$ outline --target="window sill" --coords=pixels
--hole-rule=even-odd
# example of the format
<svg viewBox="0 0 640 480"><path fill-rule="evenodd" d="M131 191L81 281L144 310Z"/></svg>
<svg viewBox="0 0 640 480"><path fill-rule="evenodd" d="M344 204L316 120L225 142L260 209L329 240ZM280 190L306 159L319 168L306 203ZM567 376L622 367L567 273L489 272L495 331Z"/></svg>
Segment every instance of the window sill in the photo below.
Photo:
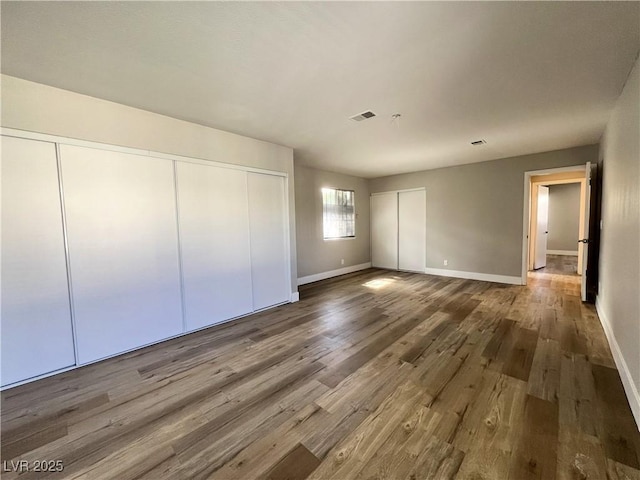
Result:
<svg viewBox="0 0 640 480"><path fill-rule="evenodd" d="M328 242L351 240L355 240L356 239L355 235L354 237L345 237L327 238L323 238L323 241Z"/></svg>

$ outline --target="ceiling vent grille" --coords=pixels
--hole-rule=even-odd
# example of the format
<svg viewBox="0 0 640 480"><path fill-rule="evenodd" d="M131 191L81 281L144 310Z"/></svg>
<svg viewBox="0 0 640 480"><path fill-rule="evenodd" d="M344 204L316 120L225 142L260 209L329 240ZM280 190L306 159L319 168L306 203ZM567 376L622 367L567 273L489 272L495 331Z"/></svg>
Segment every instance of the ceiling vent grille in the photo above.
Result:
<svg viewBox="0 0 640 480"><path fill-rule="evenodd" d="M352 120L357 121L362 121L376 116L376 114L371 111L366 111L364 112L349 118Z"/></svg>
<svg viewBox="0 0 640 480"><path fill-rule="evenodd" d="M471 144L472 145L476 146L486 144L486 141L482 139L483 140L472 141Z"/></svg>

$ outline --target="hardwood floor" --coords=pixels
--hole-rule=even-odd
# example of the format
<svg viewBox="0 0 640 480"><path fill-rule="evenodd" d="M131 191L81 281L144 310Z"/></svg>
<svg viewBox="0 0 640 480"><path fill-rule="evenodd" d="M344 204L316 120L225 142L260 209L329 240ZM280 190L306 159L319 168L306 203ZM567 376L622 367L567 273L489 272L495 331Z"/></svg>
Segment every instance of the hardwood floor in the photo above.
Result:
<svg viewBox="0 0 640 480"><path fill-rule="evenodd" d="M548 254L546 257L547 265L536 272L542 273L564 275L571 275L576 276L578 275L577 270L578 256L560 255L552 255Z"/></svg>
<svg viewBox="0 0 640 480"><path fill-rule="evenodd" d="M2 392L2 478L171 479L419 479L442 478L479 479L640 479L640 438L595 310L579 301L579 277L531 273L527 288L373 269L301 288L301 301L96 364ZM64 471L34 472L35 461L60 461Z"/></svg>

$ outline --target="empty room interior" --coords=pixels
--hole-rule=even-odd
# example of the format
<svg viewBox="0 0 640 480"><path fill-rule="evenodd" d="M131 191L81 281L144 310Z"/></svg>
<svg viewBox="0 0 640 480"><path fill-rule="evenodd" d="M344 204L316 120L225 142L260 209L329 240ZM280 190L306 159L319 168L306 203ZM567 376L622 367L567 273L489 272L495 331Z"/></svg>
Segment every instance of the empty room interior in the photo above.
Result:
<svg viewBox="0 0 640 480"><path fill-rule="evenodd" d="M223 480L640 479L640 2L41 2L1 1L1 319L0 430L2 479L218 479Z"/></svg>

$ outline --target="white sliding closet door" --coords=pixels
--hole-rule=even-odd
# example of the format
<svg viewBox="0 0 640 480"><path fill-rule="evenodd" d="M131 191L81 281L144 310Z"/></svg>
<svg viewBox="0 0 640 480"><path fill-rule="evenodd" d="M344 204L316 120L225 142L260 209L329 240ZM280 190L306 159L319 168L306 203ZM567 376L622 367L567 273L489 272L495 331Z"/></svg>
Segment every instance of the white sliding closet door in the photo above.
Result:
<svg viewBox="0 0 640 480"><path fill-rule="evenodd" d="M404 191L398 192L398 269L424 273L426 264L426 194L425 190L417 190L413 191Z"/></svg>
<svg viewBox="0 0 640 480"><path fill-rule="evenodd" d="M60 145L61 155L78 355L79 363L89 362L164 339L183 332L173 161L116 152L65 145Z"/></svg>
<svg viewBox="0 0 640 480"><path fill-rule="evenodd" d="M380 268L394 269L398 269L398 196L396 192L377 194L371 196L371 234L372 266Z"/></svg>
<svg viewBox="0 0 640 480"><path fill-rule="evenodd" d="M252 312L251 257L249 231L249 211L247 195L247 173L243 171L185 162L177 162L177 175L180 239L183 272L186 321L187 330L193 330Z"/></svg>
<svg viewBox="0 0 640 480"><path fill-rule="evenodd" d="M1 362L1 385L6 385L71 366L75 364L60 197L55 144L44 142L3 136L1 158L2 194L2 253Z"/></svg>
<svg viewBox="0 0 640 480"><path fill-rule="evenodd" d="M287 222L285 196L285 179L281 176L253 173L248 174L248 191L250 219L251 270L252 276L253 303L254 311L291 300L290 299L290 276L288 264Z"/></svg>

